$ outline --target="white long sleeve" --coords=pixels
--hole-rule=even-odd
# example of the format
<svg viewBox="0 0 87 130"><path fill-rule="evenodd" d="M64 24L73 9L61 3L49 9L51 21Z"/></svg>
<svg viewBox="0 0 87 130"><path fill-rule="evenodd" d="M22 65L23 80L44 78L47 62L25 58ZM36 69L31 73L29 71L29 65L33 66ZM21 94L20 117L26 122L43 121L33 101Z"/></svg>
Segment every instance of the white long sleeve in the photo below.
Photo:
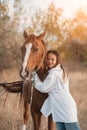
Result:
<svg viewBox="0 0 87 130"><path fill-rule="evenodd" d="M38 77L36 78L35 79L35 88L41 92L44 93L49 93L47 92L51 91L55 84L55 79L56 79L52 73L51 77L50 74L49 74L44 81L45 82L41 82Z"/></svg>
<svg viewBox="0 0 87 130"><path fill-rule="evenodd" d="M41 111L46 117L50 115L51 113L52 115L54 123L55 122L64 122L68 123L72 122L76 122L78 121L77 116L77 110L76 103L71 94L69 91L69 81L67 80L70 80L66 77L67 79L65 83L62 78L63 78L63 70L62 70L60 65L59 65L54 68L53 68L50 70L48 75L44 81L45 82L41 82L38 76L36 74L35 81L35 88L39 91L43 93L48 93L49 96L47 98L44 102L44 104L42 106Z"/></svg>

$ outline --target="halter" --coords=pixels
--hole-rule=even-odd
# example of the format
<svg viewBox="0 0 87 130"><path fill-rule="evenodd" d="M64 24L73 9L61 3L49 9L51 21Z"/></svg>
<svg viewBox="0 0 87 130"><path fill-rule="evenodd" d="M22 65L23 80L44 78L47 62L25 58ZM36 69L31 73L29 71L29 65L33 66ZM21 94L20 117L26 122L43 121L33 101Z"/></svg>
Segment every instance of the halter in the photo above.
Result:
<svg viewBox="0 0 87 130"><path fill-rule="evenodd" d="M32 103L33 91L33 90L35 87L35 77L36 73L40 68L43 62L45 56L45 52L40 63L38 67L35 71L32 72L32 79L31 77L32 84L31 91L30 102L30 106Z"/></svg>
<svg viewBox="0 0 87 130"><path fill-rule="evenodd" d="M45 56L45 50L41 61L37 69L36 70L32 72L32 79L31 77L32 85L31 90L30 103L30 107L32 103L33 91L34 87L35 89L35 77L36 73L41 67L43 63Z"/></svg>
<svg viewBox="0 0 87 130"><path fill-rule="evenodd" d="M45 49L44 52L39 65L32 73L32 77L31 80L28 76L28 78L24 78L24 81L27 82L30 80L32 81L31 91L30 102L30 107L32 103L33 91L34 87L35 89L35 77L36 73L41 67L44 61L45 55ZM46 46L44 45L43 43L44 47Z"/></svg>

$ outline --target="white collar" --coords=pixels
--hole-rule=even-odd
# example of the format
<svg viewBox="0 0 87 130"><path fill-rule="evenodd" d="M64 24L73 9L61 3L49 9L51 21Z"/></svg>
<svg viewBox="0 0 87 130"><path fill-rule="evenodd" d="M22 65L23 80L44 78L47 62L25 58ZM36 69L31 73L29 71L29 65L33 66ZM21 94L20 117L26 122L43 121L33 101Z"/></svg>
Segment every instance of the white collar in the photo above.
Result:
<svg viewBox="0 0 87 130"><path fill-rule="evenodd" d="M61 67L59 63L57 66L49 70L49 72L52 71L57 70L57 71L61 70Z"/></svg>

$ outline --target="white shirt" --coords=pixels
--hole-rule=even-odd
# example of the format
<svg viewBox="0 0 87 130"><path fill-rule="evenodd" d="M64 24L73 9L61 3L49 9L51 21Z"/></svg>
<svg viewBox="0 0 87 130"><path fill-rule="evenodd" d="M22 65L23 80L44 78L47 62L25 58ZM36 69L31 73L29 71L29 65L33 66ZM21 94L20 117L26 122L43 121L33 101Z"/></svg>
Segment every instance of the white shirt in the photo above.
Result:
<svg viewBox="0 0 87 130"><path fill-rule="evenodd" d="M46 117L50 115L51 113L52 115L54 123L55 122L63 122L68 123L73 122L77 122L77 111L76 104L72 96L69 91L69 80L67 76L64 83L63 78L63 71L60 66L60 64L50 70L48 75L44 81L45 82L41 82L38 78L39 77L35 78L35 88L41 92L44 93L48 93L49 96L48 97L45 101L41 109L41 111Z"/></svg>

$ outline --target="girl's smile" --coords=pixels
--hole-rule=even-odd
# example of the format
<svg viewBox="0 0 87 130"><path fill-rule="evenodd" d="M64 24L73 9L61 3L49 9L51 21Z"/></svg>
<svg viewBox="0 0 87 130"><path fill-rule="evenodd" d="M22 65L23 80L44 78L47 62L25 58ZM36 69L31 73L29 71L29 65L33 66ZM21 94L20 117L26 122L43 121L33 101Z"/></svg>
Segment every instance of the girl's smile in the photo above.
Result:
<svg viewBox="0 0 87 130"><path fill-rule="evenodd" d="M55 67L56 63L57 63L57 59L55 55L51 53L49 53L47 57L47 65L50 70L51 68Z"/></svg>

